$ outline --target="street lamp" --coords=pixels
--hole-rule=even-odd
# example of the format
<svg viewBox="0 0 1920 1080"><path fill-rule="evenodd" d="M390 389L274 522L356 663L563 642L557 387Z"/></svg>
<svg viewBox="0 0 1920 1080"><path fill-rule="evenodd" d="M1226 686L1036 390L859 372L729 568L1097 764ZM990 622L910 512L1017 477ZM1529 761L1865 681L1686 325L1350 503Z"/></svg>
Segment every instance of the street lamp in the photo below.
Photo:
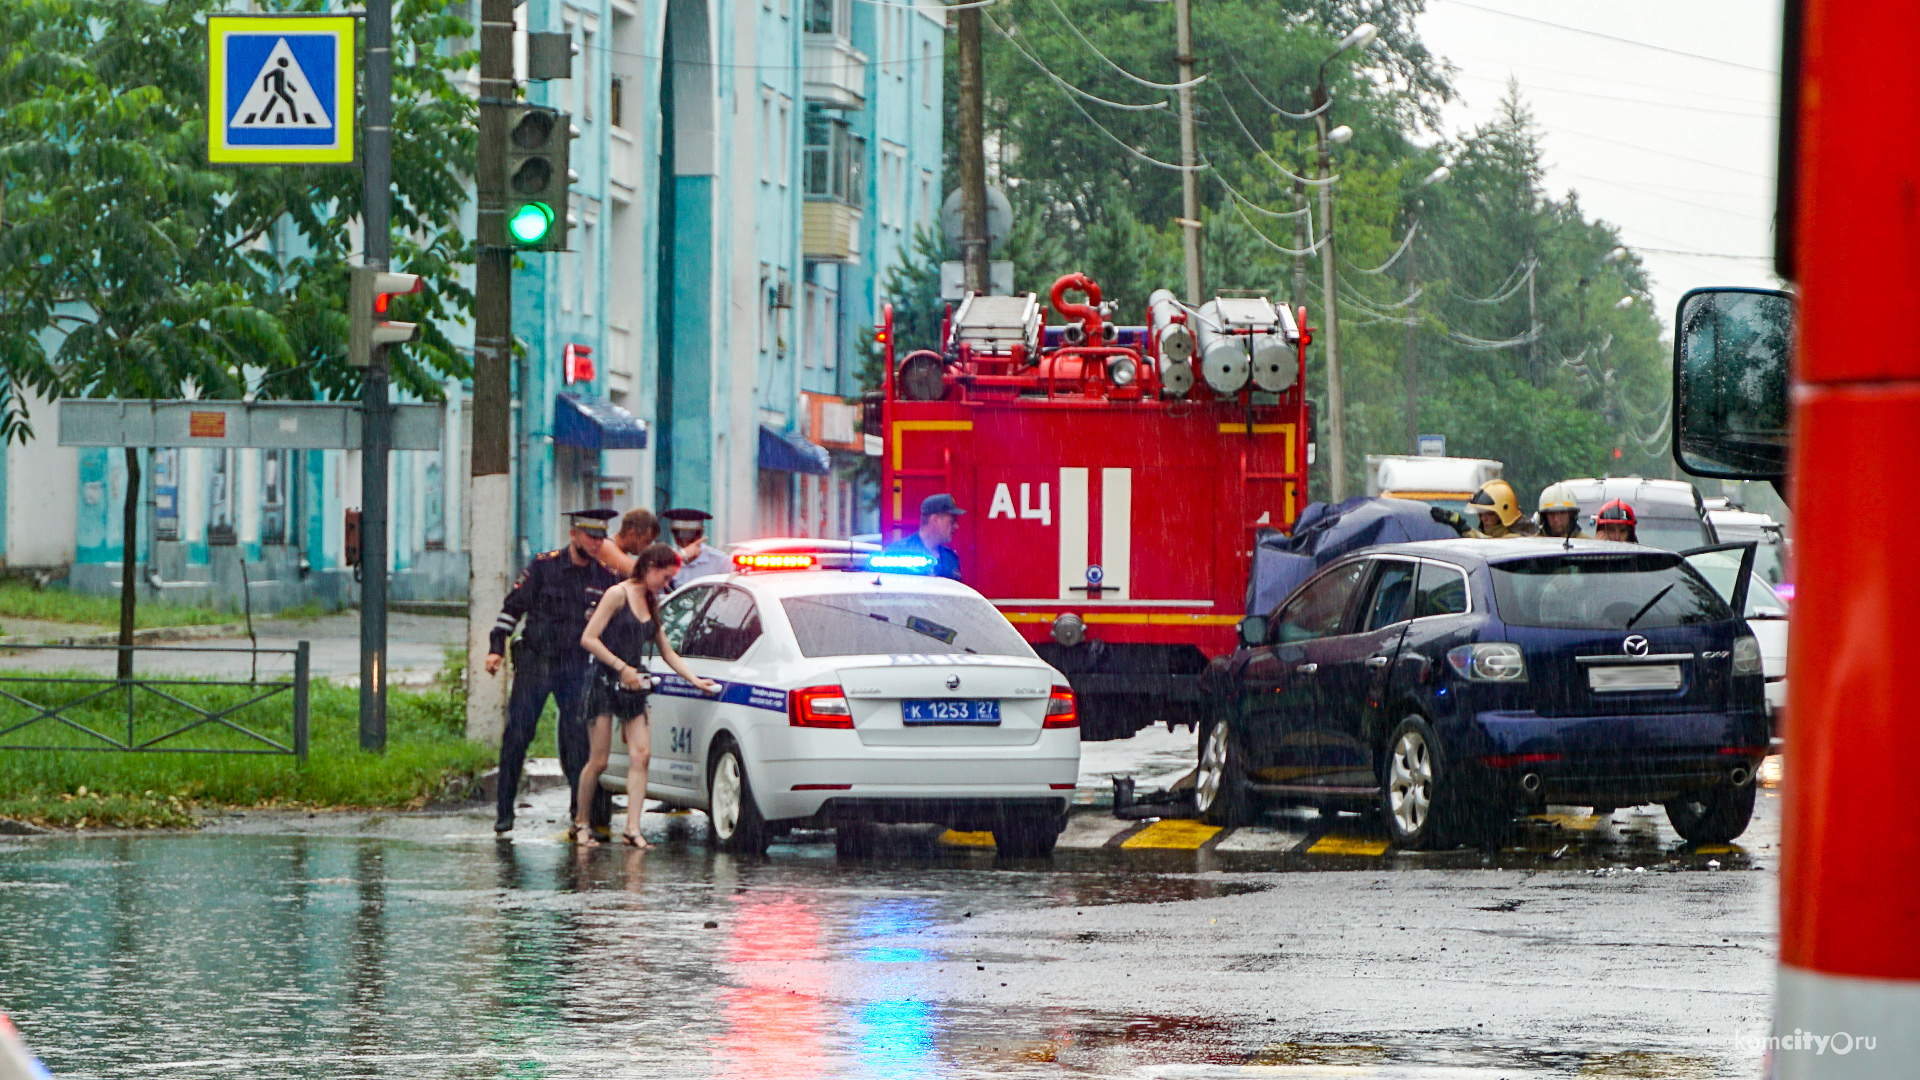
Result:
<svg viewBox="0 0 1920 1080"><path fill-rule="evenodd" d="M1323 326L1321 332L1326 358L1331 500L1336 503L1346 498L1344 402L1344 389L1340 374L1337 343L1336 269L1330 176L1330 147L1336 143L1345 144L1352 136L1352 130L1344 125L1330 131L1327 122L1328 92L1326 82L1326 66L1348 50L1363 49L1377 38L1377 29L1372 23L1362 23L1341 39L1334 51L1319 64L1313 98L1318 144L1318 181L1322 227Z"/></svg>

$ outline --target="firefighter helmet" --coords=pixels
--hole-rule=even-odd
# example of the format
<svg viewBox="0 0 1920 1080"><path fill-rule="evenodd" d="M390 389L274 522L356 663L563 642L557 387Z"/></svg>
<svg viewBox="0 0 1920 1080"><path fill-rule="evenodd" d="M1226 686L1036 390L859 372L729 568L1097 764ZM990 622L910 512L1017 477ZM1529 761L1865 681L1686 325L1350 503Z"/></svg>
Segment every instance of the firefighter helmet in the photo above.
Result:
<svg viewBox="0 0 1920 1080"><path fill-rule="evenodd" d="M1637 543L1637 519L1631 505L1623 500L1615 499L1604 504L1595 516L1594 521L1597 530L1600 526L1624 524L1628 530L1628 541Z"/></svg>
<svg viewBox="0 0 1920 1080"><path fill-rule="evenodd" d="M1522 515L1515 492L1509 483L1501 478L1485 482L1469 501L1470 507L1477 512L1494 512L1503 526L1511 527Z"/></svg>
<svg viewBox="0 0 1920 1080"><path fill-rule="evenodd" d="M1570 511L1578 513L1579 505L1570 487L1564 483L1555 483L1544 488L1540 496L1538 509L1540 513L1559 511Z"/></svg>

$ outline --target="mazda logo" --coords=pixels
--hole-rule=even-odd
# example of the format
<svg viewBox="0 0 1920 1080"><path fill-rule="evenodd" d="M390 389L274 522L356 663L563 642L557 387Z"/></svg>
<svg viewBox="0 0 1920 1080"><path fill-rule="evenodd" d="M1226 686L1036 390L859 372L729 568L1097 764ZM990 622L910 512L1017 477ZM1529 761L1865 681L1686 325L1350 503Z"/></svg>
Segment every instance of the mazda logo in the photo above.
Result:
<svg viewBox="0 0 1920 1080"><path fill-rule="evenodd" d="M1622 645L1623 651L1626 655L1639 657L1647 655L1649 650L1649 640L1637 634L1626 638Z"/></svg>
<svg viewBox="0 0 1920 1080"><path fill-rule="evenodd" d="M960 678L956 675L951 675L946 681L946 687L950 690L957 690L960 685ZM1645 653L1645 643L1642 641L1641 653Z"/></svg>

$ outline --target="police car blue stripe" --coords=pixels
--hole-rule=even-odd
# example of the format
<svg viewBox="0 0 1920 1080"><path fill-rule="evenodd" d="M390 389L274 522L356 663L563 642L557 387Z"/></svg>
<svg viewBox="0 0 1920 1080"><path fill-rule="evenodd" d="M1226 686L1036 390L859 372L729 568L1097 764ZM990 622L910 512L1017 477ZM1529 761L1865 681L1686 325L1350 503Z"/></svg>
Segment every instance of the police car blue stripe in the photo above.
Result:
<svg viewBox="0 0 1920 1080"><path fill-rule="evenodd" d="M721 681L722 690L717 699L722 703L742 705L782 713L788 712L788 696L785 690L743 683ZM677 674L658 675L660 682L655 693L690 698L712 699L712 695L705 694Z"/></svg>

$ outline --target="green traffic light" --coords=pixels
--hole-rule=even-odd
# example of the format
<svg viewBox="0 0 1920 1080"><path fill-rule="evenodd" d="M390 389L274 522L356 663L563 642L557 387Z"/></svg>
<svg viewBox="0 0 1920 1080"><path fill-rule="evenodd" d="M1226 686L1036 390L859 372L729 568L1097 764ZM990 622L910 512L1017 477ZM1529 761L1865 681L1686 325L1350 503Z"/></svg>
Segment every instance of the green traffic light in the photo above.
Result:
<svg viewBox="0 0 1920 1080"><path fill-rule="evenodd" d="M554 211L544 203L533 202L522 205L508 221L508 231L516 242L529 245L537 243L546 238L554 219Z"/></svg>

